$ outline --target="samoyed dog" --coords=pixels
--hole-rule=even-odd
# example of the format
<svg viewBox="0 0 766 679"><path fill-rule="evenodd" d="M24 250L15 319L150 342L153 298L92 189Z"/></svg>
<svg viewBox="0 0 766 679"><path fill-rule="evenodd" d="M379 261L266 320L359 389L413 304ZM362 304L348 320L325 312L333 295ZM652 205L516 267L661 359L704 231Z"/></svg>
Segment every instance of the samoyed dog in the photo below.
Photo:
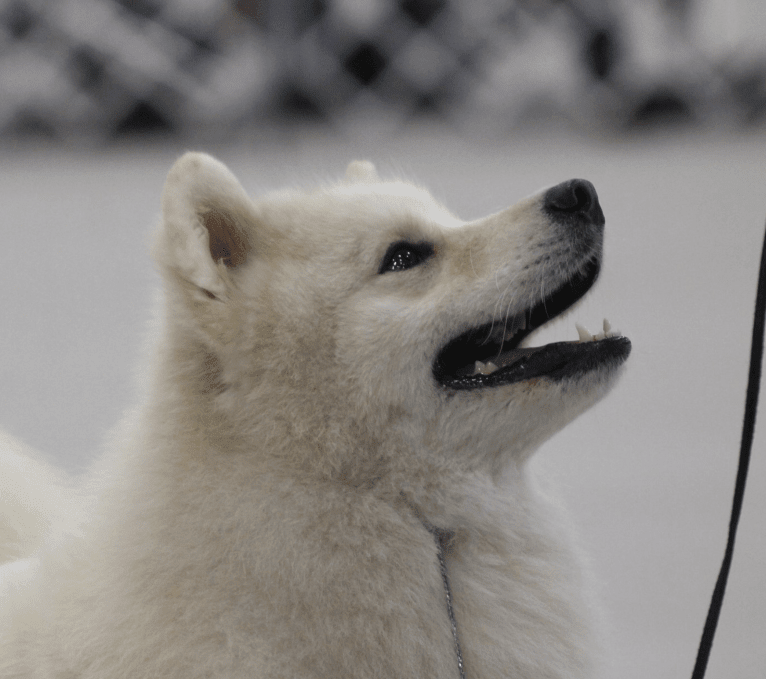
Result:
<svg viewBox="0 0 766 679"><path fill-rule="evenodd" d="M600 271L604 217L592 184L574 178L487 217L465 224L417 185L381 179L370 162L352 162L343 181L311 191L282 191L251 200L227 167L205 154L189 153L176 162L167 179L153 252L164 279L164 295L144 398L112 435L107 455L81 484L68 483L6 435L0 469L0 677L81 679L200 678L552 679L594 676L594 641L581 570L566 529L529 477L528 459L540 444L601 398L613 384L631 348L628 339L610 332L535 347L532 332L586 295Z"/></svg>

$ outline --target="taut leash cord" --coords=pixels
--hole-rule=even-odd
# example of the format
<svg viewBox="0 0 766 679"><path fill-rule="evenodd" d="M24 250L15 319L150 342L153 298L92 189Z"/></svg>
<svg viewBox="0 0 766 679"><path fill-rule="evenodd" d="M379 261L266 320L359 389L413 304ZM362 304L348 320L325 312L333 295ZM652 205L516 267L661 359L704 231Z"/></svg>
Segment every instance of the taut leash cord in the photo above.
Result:
<svg viewBox="0 0 766 679"><path fill-rule="evenodd" d="M743 502L754 433L760 383L764 338L764 320L766 316L766 236L762 250L756 298L751 347L750 362L739 461L725 553L711 600L691 679L703 679L711 650L722 605L733 555L735 539Z"/></svg>

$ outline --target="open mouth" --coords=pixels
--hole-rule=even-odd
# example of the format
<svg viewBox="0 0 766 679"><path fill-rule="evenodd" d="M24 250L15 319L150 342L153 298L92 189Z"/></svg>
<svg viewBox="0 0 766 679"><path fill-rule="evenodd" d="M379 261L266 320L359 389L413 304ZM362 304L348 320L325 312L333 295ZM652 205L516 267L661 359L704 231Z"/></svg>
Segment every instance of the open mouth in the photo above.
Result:
<svg viewBox="0 0 766 679"><path fill-rule="evenodd" d="M540 377L558 380L583 374L597 368L620 363L628 357L631 349L630 340L612 331L605 320L603 332L595 336L579 328L580 340L559 342L536 347L519 347L530 333L572 306L591 288L599 273L600 264L599 260L591 260L588 264L557 290L533 306L514 316L470 329L449 342L438 354L433 367L433 374L438 383L449 389L462 390L499 386Z"/></svg>

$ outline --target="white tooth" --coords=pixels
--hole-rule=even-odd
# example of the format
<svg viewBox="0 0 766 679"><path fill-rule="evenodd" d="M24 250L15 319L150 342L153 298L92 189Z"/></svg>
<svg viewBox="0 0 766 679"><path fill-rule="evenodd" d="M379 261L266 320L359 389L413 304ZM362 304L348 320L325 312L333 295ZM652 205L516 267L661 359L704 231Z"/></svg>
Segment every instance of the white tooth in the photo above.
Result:
<svg viewBox="0 0 766 679"><path fill-rule="evenodd" d="M482 369L482 374L487 375L491 374L492 373L498 369L498 368L495 364L491 362L487 362L484 366L483 371Z"/></svg>
<svg viewBox="0 0 766 679"><path fill-rule="evenodd" d="M471 375L484 374L485 364L482 362L477 360L475 363L474 371Z"/></svg>
<svg viewBox="0 0 766 679"><path fill-rule="evenodd" d="M603 339L607 336L603 332L593 336L593 340L596 341L598 341Z"/></svg>
<svg viewBox="0 0 766 679"><path fill-rule="evenodd" d="M605 317L603 320L603 332L605 336L609 336L609 333L611 329L611 325L608 320Z"/></svg>
<svg viewBox="0 0 766 679"><path fill-rule="evenodd" d="M618 330L611 330L607 335L607 337L618 337L622 335L622 333Z"/></svg>
<svg viewBox="0 0 766 679"><path fill-rule="evenodd" d="M575 323L578 334L580 342L585 342L592 341L593 337L589 331L583 326L578 323Z"/></svg>

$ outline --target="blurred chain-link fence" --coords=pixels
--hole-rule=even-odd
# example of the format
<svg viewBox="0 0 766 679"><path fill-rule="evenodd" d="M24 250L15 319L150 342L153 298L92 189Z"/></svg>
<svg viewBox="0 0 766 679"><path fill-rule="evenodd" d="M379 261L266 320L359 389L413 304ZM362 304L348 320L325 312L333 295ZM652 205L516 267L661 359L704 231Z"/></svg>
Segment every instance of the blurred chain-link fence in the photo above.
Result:
<svg viewBox="0 0 766 679"><path fill-rule="evenodd" d="M667 121L740 126L761 123L766 115L766 55L758 38L743 43L736 35L724 44L705 38L695 0L168 0L1 0L0 5L0 131L5 136L110 138L136 132L226 134L267 120L280 123L319 121L335 125L347 120L375 117L401 122L422 115L458 120L499 121L508 126L554 119L581 126L632 127ZM745 22L766 28L759 6L742 1Z"/></svg>

